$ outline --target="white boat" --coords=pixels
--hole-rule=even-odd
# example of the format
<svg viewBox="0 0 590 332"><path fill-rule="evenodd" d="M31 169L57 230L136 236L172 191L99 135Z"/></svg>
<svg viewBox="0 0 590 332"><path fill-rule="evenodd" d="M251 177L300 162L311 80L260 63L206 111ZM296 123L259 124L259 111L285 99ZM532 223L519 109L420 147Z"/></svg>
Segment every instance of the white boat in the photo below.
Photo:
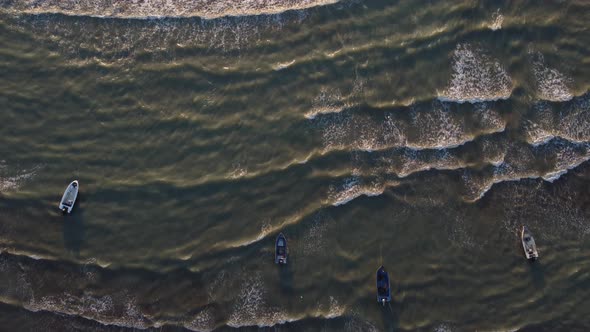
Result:
<svg viewBox="0 0 590 332"><path fill-rule="evenodd" d="M522 242L524 251L527 259L531 260L535 260L538 258L538 254L534 238L526 226L522 226L521 237Z"/></svg>
<svg viewBox="0 0 590 332"><path fill-rule="evenodd" d="M79 189L79 185L77 180L73 180L66 189L59 205L59 209L64 213L71 213L72 210L76 201Z"/></svg>

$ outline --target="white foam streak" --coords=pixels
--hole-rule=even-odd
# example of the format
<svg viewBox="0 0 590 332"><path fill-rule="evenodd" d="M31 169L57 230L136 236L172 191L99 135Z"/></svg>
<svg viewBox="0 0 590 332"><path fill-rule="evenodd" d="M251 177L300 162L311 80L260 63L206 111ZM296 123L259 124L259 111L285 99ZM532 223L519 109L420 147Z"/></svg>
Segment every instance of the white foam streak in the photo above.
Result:
<svg viewBox="0 0 590 332"><path fill-rule="evenodd" d="M317 96L313 99L312 104L312 108L307 112L303 115L308 119L314 119L321 114L338 113L346 108L352 106L346 102L345 98L340 90L335 88L322 88Z"/></svg>
<svg viewBox="0 0 590 332"><path fill-rule="evenodd" d="M357 177L346 178L342 185L338 186L331 186L329 195L333 206L343 205L363 195L369 197L382 195L386 187L375 182L367 184L363 184L361 179Z"/></svg>
<svg viewBox="0 0 590 332"><path fill-rule="evenodd" d="M287 68L295 64L296 60L291 60L293 61L282 63L278 63L273 66L273 68L275 71L279 71Z"/></svg>
<svg viewBox="0 0 590 332"><path fill-rule="evenodd" d="M488 107L486 103L476 104L474 113L465 117L458 117L449 104L436 101L432 103L432 109L417 109L413 108L410 110L411 124L401 120L393 113L386 114L384 120L379 122L364 114L353 112L323 117L317 121L322 127L322 135L326 151L342 149L350 149L370 152L395 148L407 148L417 150L443 150L456 148L474 140L480 136L503 132L506 127L506 123L497 111ZM477 121L479 129L471 132L466 125L468 120Z"/></svg>
<svg viewBox="0 0 590 332"><path fill-rule="evenodd" d="M151 327L147 320L141 313L134 298L124 295L124 303L118 303L110 295L96 296L86 293L80 296L75 295L68 293L64 293L56 296L45 296L38 300L32 298L30 302L24 305L25 309L35 312L40 311L46 311L74 316L79 316L96 321L104 325L114 325L122 327L136 328L145 329ZM120 306L123 304L124 314L116 313L116 307Z"/></svg>

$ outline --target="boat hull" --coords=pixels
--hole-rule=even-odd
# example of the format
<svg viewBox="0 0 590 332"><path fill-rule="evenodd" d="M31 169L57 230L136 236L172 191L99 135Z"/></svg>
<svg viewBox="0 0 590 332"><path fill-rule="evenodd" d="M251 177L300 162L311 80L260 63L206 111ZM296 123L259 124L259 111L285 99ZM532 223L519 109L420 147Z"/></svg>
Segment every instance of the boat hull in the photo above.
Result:
<svg viewBox="0 0 590 332"><path fill-rule="evenodd" d="M279 235L276 240L275 247L275 263L281 265L287 264L287 242L285 236L281 233Z"/></svg>
<svg viewBox="0 0 590 332"><path fill-rule="evenodd" d="M538 254L535 241L532 235L525 225L523 226L521 230L521 240L523 247L524 252L527 259L533 261L537 259L539 257Z"/></svg>
<svg viewBox="0 0 590 332"><path fill-rule="evenodd" d="M70 214L72 211L75 205L79 190L79 184L77 180L73 180L66 189L63 195L59 205L59 209L65 214Z"/></svg>
<svg viewBox="0 0 590 332"><path fill-rule="evenodd" d="M382 265L377 271L376 277L377 293L377 302L384 304L391 301L391 292L389 275Z"/></svg>

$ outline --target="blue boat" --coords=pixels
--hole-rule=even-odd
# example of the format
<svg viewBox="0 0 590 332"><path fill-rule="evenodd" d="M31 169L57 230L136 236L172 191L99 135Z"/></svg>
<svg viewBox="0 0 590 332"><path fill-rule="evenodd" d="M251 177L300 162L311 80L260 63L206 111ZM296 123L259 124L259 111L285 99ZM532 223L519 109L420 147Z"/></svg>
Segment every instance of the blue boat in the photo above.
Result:
<svg viewBox="0 0 590 332"><path fill-rule="evenodd" d="M275 261L276 264L287 264L287 242L285 237L281 232L276 239Z"/></svg>
<svg viewBox="0 0 590 332"><path fill-rule="evenodd" d="M376 275L377 293L377 298L378 302L383 304L384 306L386 302L391 302L391 297L390 282L388 274L383 265L377 271Z"/></svg>

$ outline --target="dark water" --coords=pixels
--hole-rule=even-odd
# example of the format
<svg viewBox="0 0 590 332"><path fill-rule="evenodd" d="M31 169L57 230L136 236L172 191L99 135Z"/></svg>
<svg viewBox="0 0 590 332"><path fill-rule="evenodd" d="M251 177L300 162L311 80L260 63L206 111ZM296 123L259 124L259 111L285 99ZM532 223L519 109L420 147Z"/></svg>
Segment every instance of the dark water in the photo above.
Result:
<svg viewBox="0 0 590 332"><path fill-rule="evenodd" d="M0 330L94 331L140 329L203 331L245 329L348 331L394 330L453 331L493 330L558 331L590 331L590 7L587 1L342 1L212 1L0 0ZM393 283L393 302L384 309L375 302L374 273L381 263L389 269ZM534 232L541 258L535 265L525 262L516 230L525 223ZM63 217L56 208L64 189L73 178L80 181L81 192L72 216ZM277 233L284 232L290 244L290 265L279 270L273 263L273 243Z"/></svg>

